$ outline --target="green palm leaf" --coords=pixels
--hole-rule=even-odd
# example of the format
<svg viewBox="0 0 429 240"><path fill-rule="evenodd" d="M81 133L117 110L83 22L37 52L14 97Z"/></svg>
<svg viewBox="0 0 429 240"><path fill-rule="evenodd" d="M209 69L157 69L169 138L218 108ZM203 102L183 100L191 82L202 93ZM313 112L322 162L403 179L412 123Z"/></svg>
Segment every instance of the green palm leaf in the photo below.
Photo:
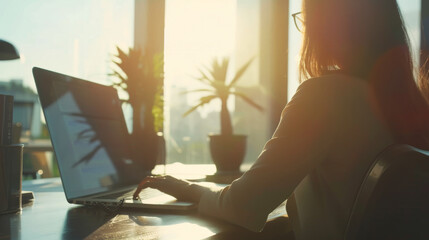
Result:
<svg viewBox="0 0 429 240"><path fill-rule="evenodd" d="M225 82L229 64L229 58L225 58L221 61L215 58L212 62L212 69L208 69L214 81Z"/></svg>
<svg viewBox="0 0 429 240"><path fill-rule="evenodd" d="M164 64L162 53L156 54L148 53L147 49L144 53L141 49L136 49L130 48L123 50L117 46L116 48L117 54L113 55L112 61L115 65L112 69L112 73L108 75L115 77L115 81L111 84L116 88L120 88L128 93L128 101L123 101L130 104L133 109L135 118L133 121L133 134L138 131L142 131L142 127L137 125L142 117L146 118L144 129L145 128L151 131L156 123L162 121L162 109L163 103L162 99L163 91L163 83L162 83ZM142 105L145 105L147 108L152 110L152 114L139 114Z"/></svg>
<svg viewBox="0 0 429 240"><path fill-rule="evenodd" d="M224 58L221 63L218 75L218 78L216 80L220 81L224 83L226 82L226 80L229 64L229 58Z"/></svg>
<svg viewBox="0 0 429 240"><path fill-rule="evenodd" d="M112 71L114 72L108 75L111 76L117 76L115 77L119 78L120 81L118 82L122 83L126 83L127 80L122 74L115 70Z"/></svg>
<svg viewBox="0 0 429 240"><path fill-rule="evenodd" d="M245 95L244 93L236 92L234 92L230 93L242 99L246 102L260 111L263 111L264 109L264 108Z"/></svg>
<svg viewBox="0 0 429 240"><path fill-rule="evenodd" d="M189 90L181 92L181 94L184 94L196 92L216 92L212 89L198 89L194 90Z"/></svg>
<svg viewBox="0 0 429 240"><path fill-rule="evenodd" d="M210 95L208 96L207 96L200 98L200 102L196 105L189 109L188 111L183 114L183 117L185 117L194 111L198 108L204 105L209 103L210 102L214 99L218 97L219 96L214 95Z"/></svg>
<svg viewBox="0 0 429 240"><path fill-rule="evenodd" d="M263 108L248 97L244 93L236 92L232 90L233 87L252 63L253 58L244 64L236 73L234 77L228 85L227 82L227 74L230 61L228 57L221 60L214 58L209 68L205 66L199 70L201 77L196 79L201 82L207 84L209 88L188 91L185 93L196 92L210 92L211 95L200 98L200 102L183 114L184 117L188 115L192 112L216 98L220 98L222 103L226 102L230 94L232 94L242 99L249 104L262 112ZM221 134L232 134L232 126L227 107L222 104L224 114L221 114Z"/></svg>
<svg viewBox="0 0 429 240"><path fill-rule="evenodd" d="M116 48L117 48L118 53L117 57L123 61L125 59L127 59L127 54L121 49L117 46Z"/></svg>
<svg viewBox="0 0 429 240"><path fill-rule="evenodd" d="M201 75L201 77L197 78L196 79L206 84L211 85L212 81L202 69L198 69L198 70Z"/></svg>
<svg viewBox="0 0 429 240"><path fill-rule="evenodd" d="M236 83L241 77L250 65L253 62L254 58L252 58L247 62L238 70L236 74L232 80L229 85L229 87L233 87Z"/></svg>

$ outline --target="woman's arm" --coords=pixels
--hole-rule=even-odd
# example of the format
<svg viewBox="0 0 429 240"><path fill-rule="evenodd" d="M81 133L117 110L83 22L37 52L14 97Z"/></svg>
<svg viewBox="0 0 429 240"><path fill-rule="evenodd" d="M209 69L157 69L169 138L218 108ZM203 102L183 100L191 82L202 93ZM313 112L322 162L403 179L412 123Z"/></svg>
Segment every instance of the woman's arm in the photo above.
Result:
<svg viewBox="0 0 429 240"><path fill-rule="evenodd" d="M244 227L253 231L260 231L265 224L268 214L273 210L289 196L304 177L314 169L328 154L335 137L335 116L337 115L335 107L335 97L328 85L317 80L309 80L302 84L293 98L287 105L283 111L281 120L273 137L266 145L254 165L241 177L225 188L217 189L211 189L170 177L158 178L146 184L146 186L153 187L183 200L199 202L199 211L204 214L220 218Z"/></svg>
<svg viewBox="0 0 429 240"><path fill-rule="evenodd" d="M335 137L335 120L336 116L335 97L330 91L329 84L315 80L310 80L302 84L293 98L287 105L283 111L281 120L273 137L266 145L255 164L240 178L224 189L212 191L204 191L200 202L199 209L202 213L224 219L254 231L262 230L268 215L272 211L290 195L303 178L315 168L328 154Z"/></svg>

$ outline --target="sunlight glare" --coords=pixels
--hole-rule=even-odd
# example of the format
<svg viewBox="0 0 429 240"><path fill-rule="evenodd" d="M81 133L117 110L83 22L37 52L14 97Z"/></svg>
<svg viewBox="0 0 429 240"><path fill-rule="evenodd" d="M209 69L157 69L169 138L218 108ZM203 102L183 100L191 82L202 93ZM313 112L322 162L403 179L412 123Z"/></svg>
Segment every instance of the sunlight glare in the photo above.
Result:
<svg viewBox="0 0 429 240"><path fill-rule="evenodd" d="M199 225L190 223L179 223L181 224L177 224L166 227L165 231L162 231L162 233L168 233L166 232L174 233L174 236L167 234L167 236L161 236L162 239L168 239L185 240L204 239L213 236L215 233L208 228L207 227L203 227Z"/></svg>

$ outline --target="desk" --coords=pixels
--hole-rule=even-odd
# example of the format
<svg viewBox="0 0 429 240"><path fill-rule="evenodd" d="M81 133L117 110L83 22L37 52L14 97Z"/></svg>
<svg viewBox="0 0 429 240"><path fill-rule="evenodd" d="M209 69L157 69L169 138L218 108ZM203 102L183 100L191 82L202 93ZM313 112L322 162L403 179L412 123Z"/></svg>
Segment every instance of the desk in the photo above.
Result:
<svg viewBox="0 0 429 240"><path fill-rule="evenodd" d="M122 212L117 215L110 215L100 209L80 206L67 203L59 178L23 181L23 190L29 190L35 192L35 202L23 206L22 213L0 215L0 239L110 239L184 239L188 240L197 239L273 239L279 235L289 231L279 219L268 223L266 228L271 230L260 233L252 233L242 228L225 222L202 216L195 212L184 214L174 214L156 211Z"/></svg>

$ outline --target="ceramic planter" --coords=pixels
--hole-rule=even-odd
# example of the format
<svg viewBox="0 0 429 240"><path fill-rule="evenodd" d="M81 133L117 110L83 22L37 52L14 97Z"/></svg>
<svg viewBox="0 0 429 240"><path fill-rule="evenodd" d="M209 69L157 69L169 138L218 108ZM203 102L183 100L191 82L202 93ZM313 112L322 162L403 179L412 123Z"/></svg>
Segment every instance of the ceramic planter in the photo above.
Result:
<svg viewBox="0 0 429 240"><path fill-rule="evenodd" d="M242 163L245 155L246 149L246 142L247 136L243 135L209 135L210 143L210 150L213 161L216 166L217 170L217 174L226 173L235 173L240 172L240 166Z"/></svg>

